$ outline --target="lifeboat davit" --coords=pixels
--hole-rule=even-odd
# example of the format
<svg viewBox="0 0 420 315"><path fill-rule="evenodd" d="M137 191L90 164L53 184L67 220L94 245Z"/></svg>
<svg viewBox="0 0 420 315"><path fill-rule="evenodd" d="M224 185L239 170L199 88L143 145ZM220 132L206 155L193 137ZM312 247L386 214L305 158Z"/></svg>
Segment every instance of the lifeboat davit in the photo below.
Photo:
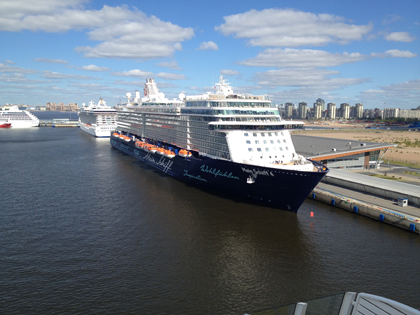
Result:
<svg viewBox="0 0 420 315"><path fill-rule="evenodd" d="M164 155L168 157L168 158L172 158L175 157L175 153L173 151L169 150L164 150Z"/></svg>
<svg viewBox="0 0 420 315"><path fill-rule="evenodd" d="M179 156L186 158L187 157L191 157L192 154L190 154L192 153L184 149L181 149L179 152Z"/></svg>

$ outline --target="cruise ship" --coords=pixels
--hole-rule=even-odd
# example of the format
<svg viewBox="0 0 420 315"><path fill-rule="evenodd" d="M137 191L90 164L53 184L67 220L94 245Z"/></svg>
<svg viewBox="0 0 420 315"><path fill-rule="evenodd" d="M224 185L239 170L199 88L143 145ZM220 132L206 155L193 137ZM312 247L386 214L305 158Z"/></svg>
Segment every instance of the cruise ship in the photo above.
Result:
<svg viewBox="0 0 420 315"><path fill-rule="evenodd" d="M215 92L192 96L179 95L179 99L168 100L159 90L154 79L146 79L143 99L136 91L136 97L132 99L131 94L127 92L127 103L118 106L117 128L110 141L113 147L144 162L181 181L207 189L219 191L224 195L291 211L296 212L313 189L329 170L321 164L307 159L296 153L289 130L303 128L303 122L281 120L277 107L272 107L269 97L234 93L232 88L221 75L215 86Z"/></svg>
<svg viewBox="0 0 420 315"><path fill-rule="evenodd" d="M110 137L111 133L116 129L116 109L111 107L107 106L105 101L101 97L96 105L92 100L88 106L83 106L78 113L79 117L79 126L81 130L93 136L98 137Z"/></svg>
<svg viewBox="0 0 420 315"><path fill-rule="evenodd" d="M8 109L0 110L0 125L6 128L22 128L35 127L39 126L39 119L34 115L28 111L24 110L19 110L18 106L14 105Z"/></svg>

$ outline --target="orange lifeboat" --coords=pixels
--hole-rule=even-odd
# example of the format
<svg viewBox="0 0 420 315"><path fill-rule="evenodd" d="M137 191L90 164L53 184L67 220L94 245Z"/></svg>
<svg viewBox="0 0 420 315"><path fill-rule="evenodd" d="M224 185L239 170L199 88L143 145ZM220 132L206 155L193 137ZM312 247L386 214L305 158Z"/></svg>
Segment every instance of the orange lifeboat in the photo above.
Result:
<svg viewBox="0 0 420 315"><path fill-rule="evenodd" d="M163 155L164 155L164 153L165 149L161 147L158 147L157 149L157 153Z"/></svg>
<svg viewBox="0 0 420 315"><path fill-rule="evenodd" d="M157 147L156 146L151 144L145 143L143 147L146 150L150 152L155 153L157 149Z"/></svg>
<svg viewBox="0 0 420 315"><path fill-rule="evenodd" d="M116 132L114 132L113 135L115 137L119 137L119 134Z"/></svg>
<svg viewBox="0 0 420 315"><path fill-rule="evenodd" d="M175 153L173 151L169 150L164 150L164 155L168 157L168 158L172 158L175 157Z"/></svg>
<svg viewBox="0 0 420 315"><path fill-rule="evenodd" d="M131 141L131 138L127 136L123 136L123 140L127 142Z"/></svg>
<svg viewBox="0 0 420 315"><path fill-rule="evenodd" d="M139 148L143 148L144 146L144 142L140 141L136 141L135 144L135 146Z"/></svg>
<svg viewBox="0 0 420 315"><path fill-rule="evenodd" d="M191 157L192 154L190 154L192 153L184 149L181 149L179 152L179 154L180 156L185 158L187 157Z"/></svg>

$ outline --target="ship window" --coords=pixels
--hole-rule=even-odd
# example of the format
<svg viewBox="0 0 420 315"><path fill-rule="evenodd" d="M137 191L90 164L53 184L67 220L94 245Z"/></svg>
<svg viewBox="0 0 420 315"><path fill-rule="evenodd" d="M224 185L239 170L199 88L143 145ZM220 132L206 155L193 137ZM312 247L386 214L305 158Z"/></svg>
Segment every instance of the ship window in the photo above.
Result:
<svg viewBox="0 0 420 315"><path fill-rule="evenodd" d="M244 133L245 136L248 136L248 133Z"/></svg>
<svg viewBox="0 0 420 315"><path fill-rule="evenodd" d="M248 148L248 151L252 152L254 150L252 148Z"/></svg>
<svg viewBox="0 0 420 315"><path fill-rule="evenodd" d="M279 140L276 141L279 143L281 143L281 141Z"/></svg>
<svg viewBox="0 0 420 315"><path fill-rule="evenodd" d="M267 140L264 140L263 143L266 144L267 144Z"/></svg>
<svg viewBox="0 0 420 315"><path fill-rule="evenodd" d="M257 135L257 133L253 133L253 136L256 137Z"/></svg>
<svg viewBox="0 0 420 315"><path fill-rule="evenodd" d="M270 140L270 143L273 144L274 144L274 140Z"/></svg>
<svg viewBox="0 0 420 315"><path fill-rule="evenodd" d="M278 136L278 133L276 131L275 136Z"/></svg>
<svg viewBox="0 0 420 315"><path fill-rule="evenodd" d="M287 140L283 139L283 142L286 143L286 141Z"/></svg>
<svg viewBox="0 0 420 315"><path fill-rule="evenodd" d="M255 143L258 144L259 144L259 140L255 140Z"/></svg>
<svg viewBox="0 0 420 315"><path fill-rule="evenodd" d="M281 147L279 147L280 151L283 151L283 148Z"/></svg>
<svg viewBox="0 0 420 315"><path fill-rule="evenodd" d="M266 133L261 133L261 137L262 135L264 138L265 134Z"/></svg>
<svg viewBox="0 0 420 315"><path fill-rule="evenodd" d="M273 149L271 150L276 151L276 148L274 147L271 148Z"/></svg>
<svg viewBox="0 0 420 315"><path fill-rule="evenodd" d="M269 150L268 146L267 148L264 149L268 152Z"/></svg>
<svg viewBox="0 0 420 315"><path fill-rule="evenodd" d="M287 146L285 147L287 151L288 150L289 150Z"/></svg>
<svg viewBox="0 0 420 315"><path fill-rule="evenodd" d="M281 132L281 135L284 136L283 132Z"/></svg>
<svg viewBox="0 0 420 315"><path fill-rule="evenodd" d="M246 143L249 144L252 142L250 140L246 140Z"/></svg>
<svg viewBox="0 0 420 315"><path fill-rule="evenodd" d="M261 152L261 148L257 148L257 151Z"/></svg>
<svg viewBox="0 0 420 315"><path fill-rule="evenodd" d="M272 134L270 133L268 133L268 136L272 136Z"/></svg>

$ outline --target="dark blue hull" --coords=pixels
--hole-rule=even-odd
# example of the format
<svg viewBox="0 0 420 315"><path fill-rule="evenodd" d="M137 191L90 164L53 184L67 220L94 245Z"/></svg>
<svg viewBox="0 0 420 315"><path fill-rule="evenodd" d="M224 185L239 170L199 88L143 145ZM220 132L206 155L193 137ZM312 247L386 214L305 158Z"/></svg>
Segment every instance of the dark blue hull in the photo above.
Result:
<svg viewBox="0 0 420 315"><path fill-rule="evenodd" d="M274 207L296 212L313 189L327 172L305 172L277 169L243 164L200 156L199 158L193 157L187 159L179 156L171 158L155 153L148 152L135 146L133 141L128 143L118 138L111 137L111 145L115 148L140 160L181 181L207 189L242 198L250 201L268 205ZM248 183L249 176L253 175L253 183Z"/></svg>

